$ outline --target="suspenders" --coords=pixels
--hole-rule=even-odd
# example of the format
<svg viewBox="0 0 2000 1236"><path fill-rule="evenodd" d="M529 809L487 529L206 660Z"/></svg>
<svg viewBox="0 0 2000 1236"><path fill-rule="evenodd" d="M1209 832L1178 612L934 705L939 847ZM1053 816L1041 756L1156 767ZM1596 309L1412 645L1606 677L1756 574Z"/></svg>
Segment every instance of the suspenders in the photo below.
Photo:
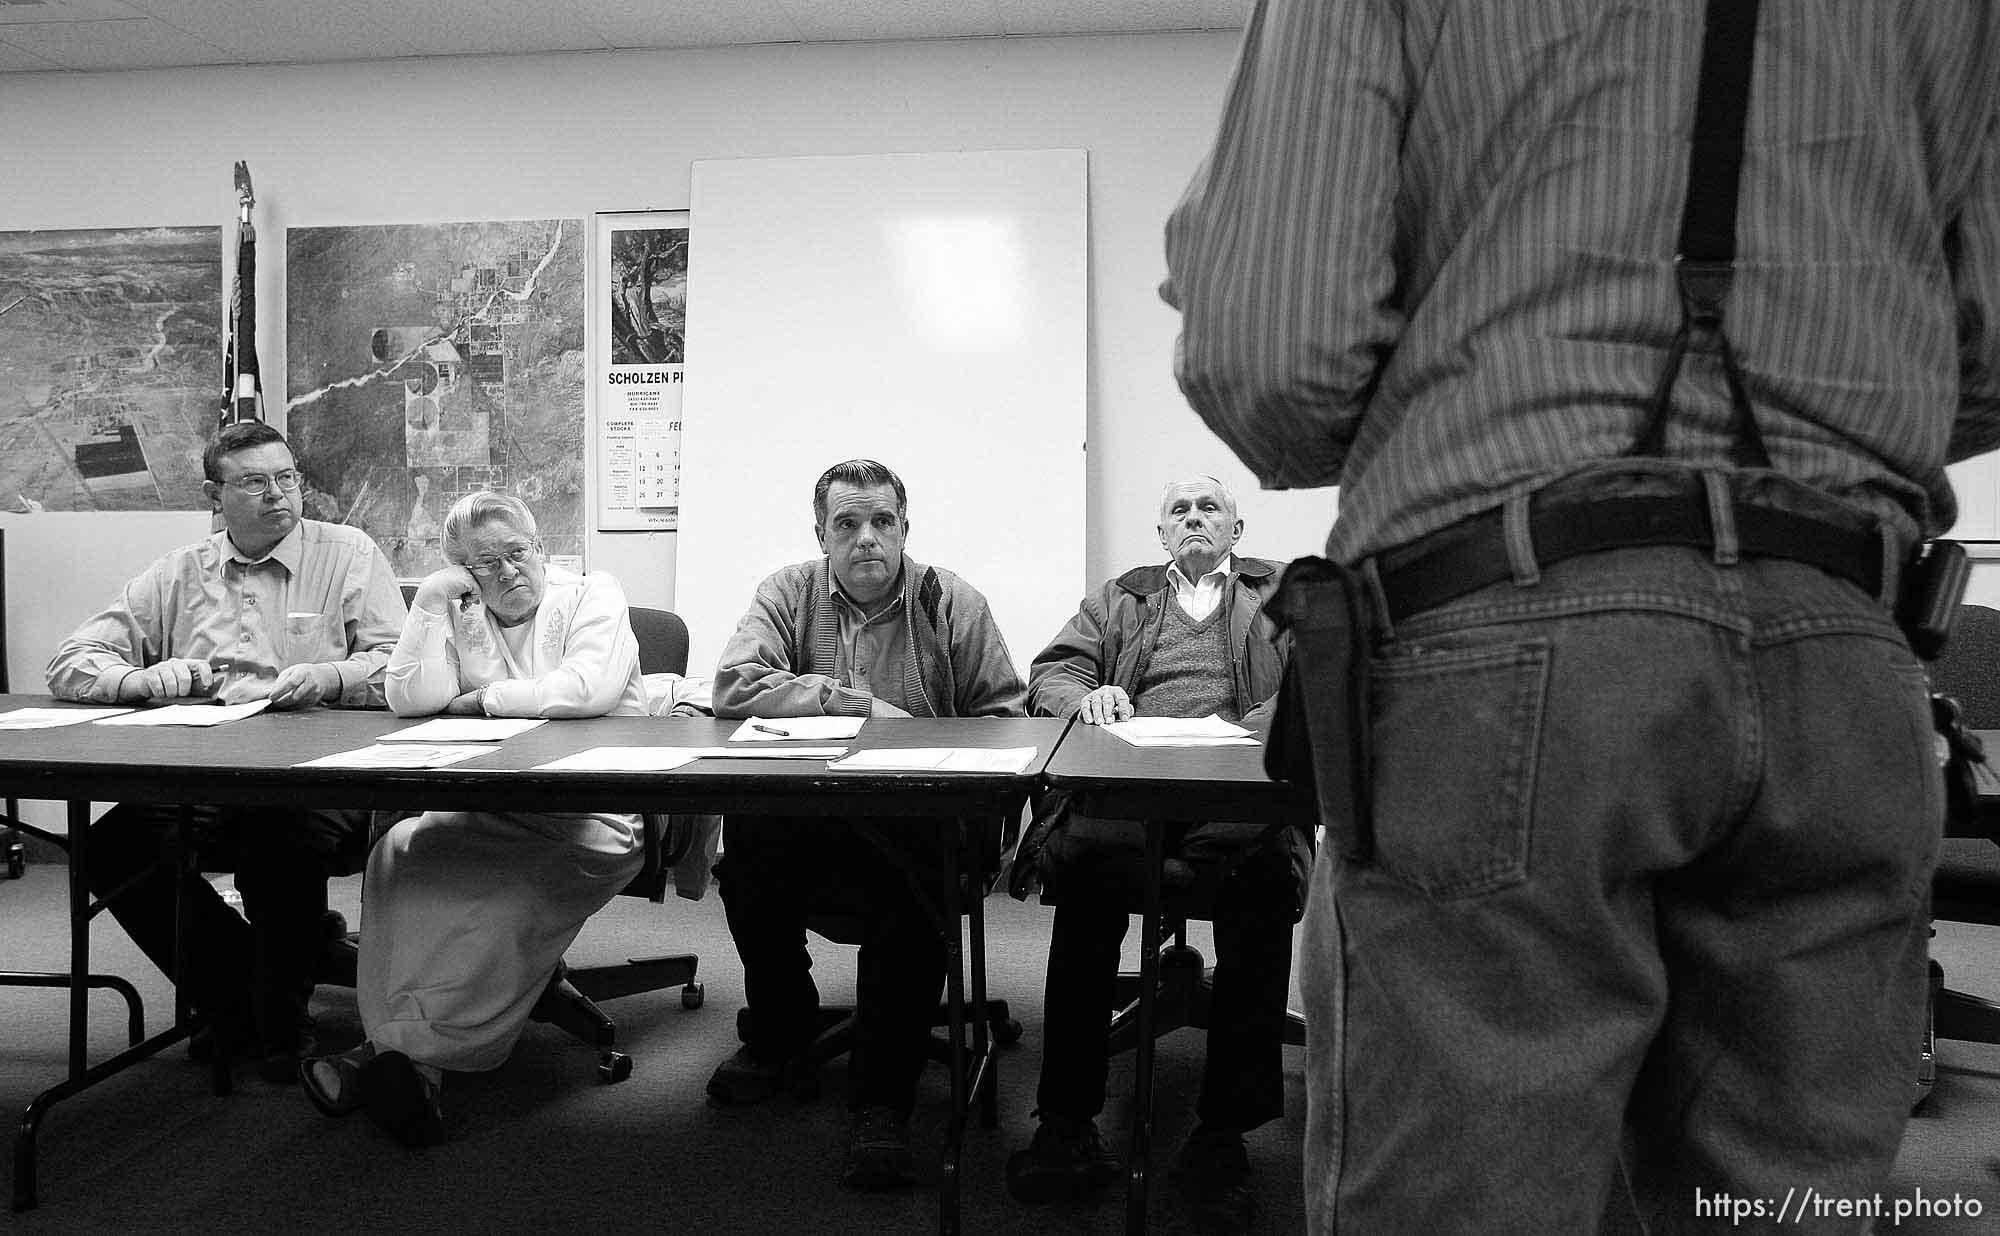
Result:
<svg viewBox="0 0 2000 1236"><path fill-rule="evenodd" d="M1675 269L1683 316L1648 406L1647 418L1627 455L1659 458L1664 452L1666 425L1672 406L1671 393L1692 336L1712 337L1718 346L1734 412L1731 461L1741 468L1769 468L1771 461L1751 409L1736 356L1723 327L1723 306L1733 273L1735 226L1749 89L1754 62L1758 0L1707 0L1695 122Z"/></svg>

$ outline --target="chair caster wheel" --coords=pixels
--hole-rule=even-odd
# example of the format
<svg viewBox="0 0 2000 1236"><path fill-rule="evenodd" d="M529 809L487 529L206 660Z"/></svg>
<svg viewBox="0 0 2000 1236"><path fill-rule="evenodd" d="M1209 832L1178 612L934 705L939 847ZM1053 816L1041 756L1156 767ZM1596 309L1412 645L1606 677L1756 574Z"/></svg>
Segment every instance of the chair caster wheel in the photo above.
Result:
<svg viewBox="0 0 2000 1236"><path fill-rule="evenodd" d="M691 982L683 986L681 994L681 1002L685 1010L693 1010L702 1007L705 1002L705 985L699 982Z"/></svg>
<svg viewBox="0 0 2000 1236"><path fill-rule="evenodd" d="M613 1084L627 1080L631 1076L633 1064L630 1056L616 1052L605 1052L599 1059L597 1069L600 1082L607 1084Z"/></svg>
<svg viewBox="0 0 2000 1236"><path fill-rule="evenodd" d="M991 1029L994 1040L999 1045L1013 1045L1022 1039L1024 1032L1023 1025L1018 1019L1008 1018L994 1024Z"/></svg>

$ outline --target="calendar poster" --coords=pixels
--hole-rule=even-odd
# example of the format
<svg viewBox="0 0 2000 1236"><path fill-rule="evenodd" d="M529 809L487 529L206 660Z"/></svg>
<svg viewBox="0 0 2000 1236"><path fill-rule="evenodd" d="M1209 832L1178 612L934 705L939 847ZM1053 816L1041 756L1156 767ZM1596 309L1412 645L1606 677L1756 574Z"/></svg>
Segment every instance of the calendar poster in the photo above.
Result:
<svg viewBox="0 0 2000 1236"><path fill-rule="evenodd" d="M591 369L596 432L597 526L600 530L677 530L679 510L679 466L689 233L687 212L603 213L596 216L593 269L599 287L591 308L596 321Z"/></svg>

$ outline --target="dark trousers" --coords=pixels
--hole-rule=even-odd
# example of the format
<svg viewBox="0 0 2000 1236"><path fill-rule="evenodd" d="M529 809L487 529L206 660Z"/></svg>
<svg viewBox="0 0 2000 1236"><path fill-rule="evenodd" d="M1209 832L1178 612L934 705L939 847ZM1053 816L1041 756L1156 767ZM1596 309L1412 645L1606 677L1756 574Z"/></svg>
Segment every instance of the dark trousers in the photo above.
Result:
<svg viewBox="0 0 2000 1236"><path fill-rule="evenodd" d="M819 1031L819 994L811 976L806 937L808 921L827 926L829 917L859 931L853 1103L858 1106L888 1106L906 1115L911 1110L944 977L946 952L935 912L925 908L910 878L855 821L829 818L729 816L724 823L724 858L716 870L730 930L743 965L746 1001L751 1013L749 1048L761 1060L776 1062L802 1053ZM874 834L900 850L898 857L930 884L946 879L937 821L920 819L880 820Z"/></svg>
<svg viewBox="0 0 2000 1236"><path fill-rule="evenodd" d="M113 916L156 966L186 987L195 1008L239 1034L254 1027L268 1048L285 1048L301 1026L325 944L326 879L360 870L368 846L370 813L203 806L192 807L190 836L204 870L234 870L245 913L238 915L206 881L190 874L183 882L188 911L187 974L175 973L175 871L163 858L169 835L180 819L180 807L121 803L91 826L87 883L100 899L118 893L108 904Z"/></svg>
<svg viewBox="0 0 2000 1236"><path fill-rule="evenodd" d="M1212 918L1216 951L1208 1044L1197 1113L1204 1125L1246 1132L1283 1113L1282 1051L1287 1009L1297 878L1290 850L1282 844L1259 844L1214 884L1200 880L1198 887L1213 888ZM1044 1055L1037 1096L1038 1111L1091 1120L1103 1109L1109 1065L1108 1040L1121 947L1139 898L1126 854L1105 856L1123 869L1114 872L1078 861L1050 879L1050 897L1056 904L1045 991Z"/></svg>

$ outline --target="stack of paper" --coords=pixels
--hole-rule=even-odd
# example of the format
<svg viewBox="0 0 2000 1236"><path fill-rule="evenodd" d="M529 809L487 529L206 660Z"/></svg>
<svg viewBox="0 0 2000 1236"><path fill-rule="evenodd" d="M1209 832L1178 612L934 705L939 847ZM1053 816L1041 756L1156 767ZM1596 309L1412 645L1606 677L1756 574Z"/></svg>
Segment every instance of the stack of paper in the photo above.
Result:
<svg viewBox="0 0 2000 1236"><path fill-rule="evenodd" d="M1033 762L1037 749L1033 747L1014 748L924 748L863 750L827 764L829 769L864 771L938 771L1020 774Z"/></svg>
<svg viewBox="0 0 2000 1236"><path fill-rule="evenodd" d="M0 731L54 728L99 720L133 711L129 708L52 708L24 707L0 714Z"/></svg>
<svg viewBox="0 0 2000 1236"><path fill-rule="evenodd" d="M377 742L406 741L438 743L497 742L545 724L544 719L528 718L495 718L444 716L418 725L379 736Z"/></svg>
<svg viewBox="0 0 2000 1236"><path fill-rule="evenodd" d="M1210 715L1204 718L1136 717L1126 721L1105 724L1102 728L1120 739L1137 746L1186 746L1259 745L1251 730Z"/></svg>
<svg viewBox="0 0 2000 1236"><path fill-rule="evenodd" d="M230 705L207 703L176 704L99 718L94 724L110 726L214 726L242 719L265 710L269 702L266 698L247 703Z"/></svg>
<svg viewBox="0 0 2000 1236"><path fill-rule="evenodd" d="M779 718L751 718L729 736L730 742L772 742L790 740L820 741L855 738L863 723L864 718L831 716Z"/></svg>

